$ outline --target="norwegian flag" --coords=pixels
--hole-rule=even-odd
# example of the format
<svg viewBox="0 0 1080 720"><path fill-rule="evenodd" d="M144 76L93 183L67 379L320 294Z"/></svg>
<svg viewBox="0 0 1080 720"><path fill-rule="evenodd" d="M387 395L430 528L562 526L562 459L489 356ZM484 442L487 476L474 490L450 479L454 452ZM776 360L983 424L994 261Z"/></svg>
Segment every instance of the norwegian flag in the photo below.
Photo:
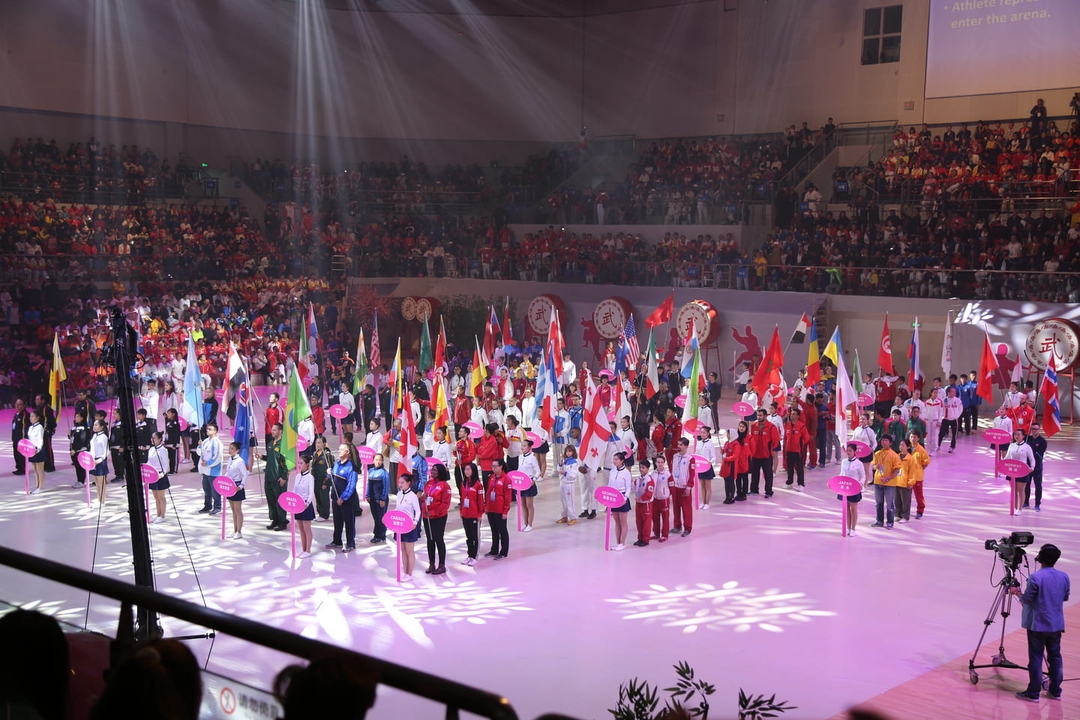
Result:
<svg viewBox="0 0 1080 720"><path fill-rule="evenodd" d="M374 315L372 335L371 346L369 356L369 362L374 374L378 375L378 369L381 365L380 342L379 337L377 317L377 311Z"/></svg>
<svg viewBox="0 0 1080 720"><path fill-rule="evenodd" d="M1058 392L1058 382L1053 352L1051 352L1043 380L1040 389L1040 393L1043 397L1044 402L1043 415L1043 426L1045 434L1049 438L1061 430L1061 419Z"/></svg>

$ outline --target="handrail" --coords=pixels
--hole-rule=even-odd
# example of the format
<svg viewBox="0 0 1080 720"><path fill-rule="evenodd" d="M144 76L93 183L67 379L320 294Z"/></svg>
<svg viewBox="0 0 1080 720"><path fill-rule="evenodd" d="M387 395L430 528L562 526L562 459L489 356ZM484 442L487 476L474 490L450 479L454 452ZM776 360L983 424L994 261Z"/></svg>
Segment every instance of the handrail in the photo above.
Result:
<svg viewBox="0 0 1080 720"><path fill-rule="evenodd" d="M224 612L207 608L161 593L0 546L0 564L20 571L131 605L151 609L159 613L307 660L329 652L350 655L362 660L377 670L379 683L447 706L447 717L456 717L459 710L495 720L517 720L517 714L506 698L412 668L393 663Z"/></svg>

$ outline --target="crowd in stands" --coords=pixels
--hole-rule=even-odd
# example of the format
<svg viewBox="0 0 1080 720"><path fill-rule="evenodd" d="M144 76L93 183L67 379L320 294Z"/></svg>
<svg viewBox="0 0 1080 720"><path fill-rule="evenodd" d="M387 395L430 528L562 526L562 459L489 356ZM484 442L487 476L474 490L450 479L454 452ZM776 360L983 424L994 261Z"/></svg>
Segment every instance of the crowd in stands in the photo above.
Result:
<svg viewBox="0 0 1080 720"><path fill-rule="evenodd" d="M85 143L75 141L63 151L56 140L46 141L40 138L13 139L8 154L0 154L0 191L30 200L49 198L78 202L94 202L138 204L148 198L179 197L183 195L183 184L193 179L196 170L181 160L174 166L165 159L159 159L153 150L135 145L105 146L92 137Z"/></svg>
<svg viewBox="0 0 1080 720"><path fill-rule="evenodd" d="M971 127L964 125L931 128L924 124L921 128L897 129L885 158L864 169L855 169L845 178L856 195L865 195L868 188L879 202L921 202L925 204L948 204L956 201L982 200L992 202L1005 198L1033 198L1064 197L1072 194L1070 180L1076 177L1080 159L1080 129L1074 121L1066 128L1059 128L1056 122L1035 117L1021 123L980 122ZM842 191L839 199L847 199Z"/></svg>

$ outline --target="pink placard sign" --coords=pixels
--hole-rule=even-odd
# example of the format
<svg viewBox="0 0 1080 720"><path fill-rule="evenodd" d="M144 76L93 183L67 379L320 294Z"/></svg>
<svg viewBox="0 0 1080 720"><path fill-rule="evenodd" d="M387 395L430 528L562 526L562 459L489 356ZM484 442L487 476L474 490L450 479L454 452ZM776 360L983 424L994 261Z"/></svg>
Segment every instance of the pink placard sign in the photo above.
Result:
<svg viewBox="0 0 1080 720"><path fill-rule="evenodd" d="M399 534L408 533L414 528L415 524L410 516L402 510L391 510L385 514L383 520L386 527L392 531Z"/></svg>
<svg viewBox="0 0 1080 720"><path fill-rule="evenodd" d="M278 501L279 506L286 512L292 515L302 512L306 506L301 496L294 492L284 492L279 496Z"/></svg>
<svg viewBox="0 0 1080 720"><path fill-rule="evenodd" d="M705 458L699 455L692 455L691 459L693 463L694 469L698 474L706 471L711 467L711 463Z"/></svg>
<svg viewBox="0 0 1080 720"><path fill-rule="evenodd" d="M366 446L357 446L357 453L360 460L364 465L372 464L374 457L376 454L375 450Z"/></svg>
<svg viewBox="0 0 1080 720"><path fill-rule="evenodd" d="M334 404L329 409L329 414L333 417L339 419L344 418L350 414L347 408L341 404Z"/></svg>
<svg viewBox="0 0 1080 720"><path fill-rule="evenodd" d="M515 490L520 491L528 490L533 484L532 479L525 472L518 470L510 471L507 475L510 480L512 488Z"/></svg>
<svg viewBox="0 0 1080 720"><path fill-rule="evenodd" d="M140 467L141 478L144 484L151 484L157 482L159 478L159 474L155 468L148 464L142 464Z"/></svg>
<svg viewBox="0 0 1080 720"><path fill-rule="evenodd" d="M755 410L751 404L742 401L738 401L732 405L732 412L738 417L746 417L755 413Z"/></svg>
<svg viewBox="0 0 1080 720"><path fill-rule="evenodd" d="M866 393L860 393L857 397L857 403L859 407L866 407L874 404L874 398Z"/></svg>
<svg viewBox="0 0 1080 720"><path fill-rule="evenodd" d="M88 471L93 470L95 466L95 462L91 453L86 451L82 451L77 454L76 458L79 466Z"/></svg>
<svg viewBox="0 0 1080 720"><path fill-rule="evenodd" d="M620 491L610 486L601 486L596 489L594 493L594 497L600 505L609 508L615 508L623 506L627 500Z"/></svg>
<svg viewBox="0 0 1080 720"><path fill-rule="evenodd" d="M616 422L616 415L615 411L609 411L607 414L607 418L609 422Z"/></svg>
<svg viewBox="0 0 1080 720"><path fill-rule="evenodd" d="M844 476L834 476L828 482L829 488L834 492L845 497L848 497L857 494L862 491L862 484L856 479Z"/></svg>
<svg viewBox="0 0 1080 720"><path fill-rule="evenodd" d="M28 439L22 439L18 442L17 449L20 454L28 458L34 455L37 451L32 441Z"/></svg>
<svg viewBox="0 0 1080 720"><path fill-rule="evenodd" d="M863 441L855 440L849 440L847 444L854 445L857 449L857 457L865 457L873 452L872 448Z"/></svg>
<svg viewBox="0 0 1080 720"><path fill-rule="evenodd" d="M688 418L683 424L683 430L687 432L692 433L696 432L700 425L700 421L696 418Z"/></svg>
<svg viewBox="0 0 1080 720"><path fill-rule="evenodd" d="M684 408L686 404L687 400L687 395L680 395L675 398L674 402L676 406L680 408Z"/></svg>
<svg viewBox="0 0 1080 720"><path fill-rule="evenodd" d="M213 481L213 489L217 492L224 498L229 498L236 494L238 488L235 482L229 476L216 476Z"/></svg>
<svg viewBox="0 0 1080 720"><path fill-rule="evenodd" d="M1006 430L999 428L989 428L983 432L983 439L990 443L997 444L1007 444L1011 442L1011 434Z"/></svg>
<svg viewBox="0 0 1080 720"><path fill-rule="evenodd" d="M178 423L181 431L187 431L188 423L185 418L179 416Z"/></svg>
<svg viewBox="0 0 1080 720"><path fill-rule="evenodd" d="M530 430L527 434L527 438L532 441L534 445L538 446L542 444L543 440L540 435Z"/></svg>
<svg viewBox="0 0 1080 720"><path fill-rule="evenodd" d="M307 449L308 445L306 438L298 435L296 441L296 447L298 452L302 452Z"/></svg>
<svg viewBox="0 0 1080 720"><path fill-rule="evenodd" d="M1000 473L1008 477L1017 478L1022 478L1031 473L1030 468L1021 460L1011 458L1007 458L1000 461L997 466Z"/></svg>
<svg viewBox="0 0 1080 720"><path fill-rule="evenodd" d="M433 456L424 458L425 459L430 469L431 468L437 465L445 465L442 460Z"/></svg>
<svg viewBox="0 0 1080 720"><path fill-rule="evenodd" d="M463 423L463 427L468 428L471 438L474 439L480 438L483 434L483 428L476 422L468 421L470 422Z"/></svg>

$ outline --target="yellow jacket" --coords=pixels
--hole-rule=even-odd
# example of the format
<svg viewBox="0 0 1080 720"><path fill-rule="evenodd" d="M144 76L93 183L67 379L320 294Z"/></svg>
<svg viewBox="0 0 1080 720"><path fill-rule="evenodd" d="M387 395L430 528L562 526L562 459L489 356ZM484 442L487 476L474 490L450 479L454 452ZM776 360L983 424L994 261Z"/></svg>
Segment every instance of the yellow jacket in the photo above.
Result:
<svg viewBox="0 0 1080 720"><path fill-rule="evenodd" d="M890 448L885 450L884 448L875 452L873 457L874 483L885 486L899 486L903 484L901 469L901 461L899 455ZM878 466L883 466L884 472Z"/></svg>
<svg viewBox="0 0 1080 720"><path fill-rule="evenodd" d="M909 453L901 458L901 480L900 487L910 488L923 479L923 469L918 459L915 455Z"/></svg>

